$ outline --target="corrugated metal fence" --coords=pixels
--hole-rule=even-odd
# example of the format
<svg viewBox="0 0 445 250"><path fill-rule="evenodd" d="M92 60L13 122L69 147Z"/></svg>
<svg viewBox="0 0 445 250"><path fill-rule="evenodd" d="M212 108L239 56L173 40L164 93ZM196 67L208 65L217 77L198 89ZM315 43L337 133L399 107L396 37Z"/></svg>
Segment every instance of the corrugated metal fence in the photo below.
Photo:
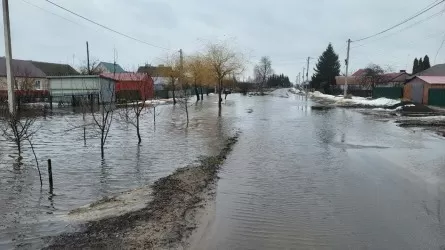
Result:
<svg viewBox="0 0 445 250"><path fill-rule="evenodd" d="M445 89L429 89L428 98L428 103L429 105L438 106L445 106Z"/></svg>
<svg viewBox="0 0 445 250"><path fill-rule="evenodd" d="M377 87L373 89L373 98L379 98L383 97L393 99L399 99L403 97L403 88L401 87Z"/></svg>

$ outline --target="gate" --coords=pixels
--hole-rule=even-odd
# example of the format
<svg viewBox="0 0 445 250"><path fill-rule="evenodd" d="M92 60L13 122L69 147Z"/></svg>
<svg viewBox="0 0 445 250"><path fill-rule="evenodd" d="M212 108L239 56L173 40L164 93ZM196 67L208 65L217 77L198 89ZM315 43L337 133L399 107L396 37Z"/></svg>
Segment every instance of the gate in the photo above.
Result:
<svg viewBox="0 0 445 250"><path fill-rule="evenodd" d="M412 83L411 96L411 98L413 102L422 104L423 102L423 97L424 87L423 83Z"/></svg>
<svg viewBox="0 0 445 250"><path fill-rule="evenodd" d="M429 89L428 98L428 105L439 106L445 106L445 89Z"/></svg>

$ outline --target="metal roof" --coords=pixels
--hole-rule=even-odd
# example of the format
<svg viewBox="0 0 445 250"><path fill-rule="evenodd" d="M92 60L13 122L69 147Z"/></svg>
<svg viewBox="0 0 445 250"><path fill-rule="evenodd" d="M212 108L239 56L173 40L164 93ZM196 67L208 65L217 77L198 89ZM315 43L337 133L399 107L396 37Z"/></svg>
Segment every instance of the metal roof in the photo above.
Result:
<svg viewBox="0 0 445 250"><path fill-rule="evenodd" d="M430 84L445 84L445 76L418 76L416 77Z"/></svg>
<svg viewBox="0 0 445 250"><path fill-rule="evenodd" d="M29 61L13 59L12 62L12 67L13 73L15 77L21 77L40 78L45 78L46 74L41 70L34 65ZM0 57L0 76L5 76L7 75L6 70L6 58L4 57Z"/></svg>
<svg viewBox="0 0 445 250"><path fill-rule="evenodd" d="M126 71L118 64L111 63L105 62L100 62L97 67L102 66L107 69L108 72L125 73Z"/></svg>

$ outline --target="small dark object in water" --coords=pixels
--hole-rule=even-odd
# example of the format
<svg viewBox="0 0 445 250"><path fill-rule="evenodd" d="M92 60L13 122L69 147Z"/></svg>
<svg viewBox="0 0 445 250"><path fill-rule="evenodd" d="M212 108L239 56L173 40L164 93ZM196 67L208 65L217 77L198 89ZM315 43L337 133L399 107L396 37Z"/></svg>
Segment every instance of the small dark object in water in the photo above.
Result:
<svg viewBox="0 0 445 250"><path fill-rule="evenodd" d="M311 109L314 110L329 110L333 108L332 106L311 106Z"/></svg>

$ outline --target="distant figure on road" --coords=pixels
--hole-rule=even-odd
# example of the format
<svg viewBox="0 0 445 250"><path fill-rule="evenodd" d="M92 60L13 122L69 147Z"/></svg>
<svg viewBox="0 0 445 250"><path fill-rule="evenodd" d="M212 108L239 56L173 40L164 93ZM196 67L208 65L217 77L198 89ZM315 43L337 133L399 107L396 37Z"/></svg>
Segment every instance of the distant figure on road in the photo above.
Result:
<svg viewBox="0 0 445 250"><path fill-rule="evenodd" d="M231 90L225 89L224 88L225 101L226 99L228 94L231 94Z"/></svg>

